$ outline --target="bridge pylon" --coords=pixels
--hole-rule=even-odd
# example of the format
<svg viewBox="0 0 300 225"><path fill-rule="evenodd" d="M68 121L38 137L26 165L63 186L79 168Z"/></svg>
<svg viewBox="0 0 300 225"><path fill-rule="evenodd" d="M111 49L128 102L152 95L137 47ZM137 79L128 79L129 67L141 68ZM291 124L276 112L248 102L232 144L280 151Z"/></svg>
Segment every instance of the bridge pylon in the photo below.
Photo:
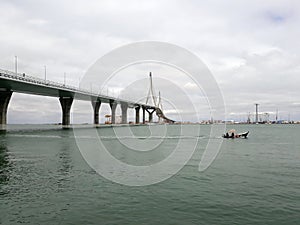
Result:
<svg viewBox="0 0 300 225"><path fill-rule="evenodd" d="M146 108L147 113L148 111L149 117L149 122L151 123L153 120L153 112L155 111L159 119L159 123L162 120L168 123L174 123L175 121L168 118L163 114L162 104L160 92L159 90L159 93L158 100L155 94L155 91L153 85L152 75L151 71L149 75L150 83L150 84L146 101L146 105L151 100L153 101L154 107L150 107Z"/></svg>
<svg viewBox="0 0 300 225"><path fill-rule="evenodd" d="M61 105L62 111L62 125L65 126L69 126L70 124L70 111L73 101L73 97L60 97L59 100Z"/></svg>

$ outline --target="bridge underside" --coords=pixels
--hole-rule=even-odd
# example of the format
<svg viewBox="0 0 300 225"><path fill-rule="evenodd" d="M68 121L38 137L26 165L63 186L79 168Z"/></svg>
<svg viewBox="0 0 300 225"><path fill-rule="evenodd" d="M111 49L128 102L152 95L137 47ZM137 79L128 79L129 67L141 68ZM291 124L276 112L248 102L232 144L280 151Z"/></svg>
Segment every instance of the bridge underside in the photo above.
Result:
<svg viewBox="0 0 300 225"><path fill-rule="evenodd" d="M0 88L0 130L4 130L7 120L7 112L9 104L13 91L5 88ZM68 127L70 124L70 112L73 102L74 98L71 96L63 96L58 98L61 106L62 112L62 120L61 124L65 127ZM142 123L145 123L145 111L149 112L149 122L152 122L153 114L156 108L147 107L139 105L135 105L135 123L138 124L140 123L139 111L142 106L143 112L143 119ZM94 124L99 124L99 113L102 101L102 98L91 98L91 103L93 108L94 120ZM118 102L111 99L109 103L111 110L111 124L116 124L116 109ZM127 124L127 117L128 103L121 102L122 118L122 124ZM33 92L27 92L31 94Z"/></svg>
<svg viewBox="0 0 300 225"><path fill-rule="evenodd" d="M1 130L6 125L7 119L7 112L10 100L13 92L54 97L58 98L62 109L62 125L66 126L70 125L70 112L72 105L74 99L90 101L93 107L94 120L94 124L99 124L99 111L102 103L106 103L110 105L111 111L111 123L116 124L116 108L119 103L121 105L122 117L122 123L127 124L127 114L128 108L135 108L135 122L136 124L140 123L140 115L139 117L140 108L142 108L142 123L146 123L146 111L148 112L149 118L149 122L153 122L153 113L156 112L157 117L163 118L167 121L168 120L163 114L161 110L157 107L145 104L142 104L118 99L104 95L100 95L81 89L74 87L68 86L50 81L36 78L23 74L17 74L7 71L0 70L0 122Z"/></svg>
<svg viewBox="0 0 300 225"><path fill-rule="evenodd" d="M45 84L22 83L12 80L7 80L1 79L0 84L1 84L0 88L14 92L24 93L26 94L39 95L53 97L70 97L75 98L81 100L89 101L90 99L94 97L98 97L97 95L93 96L89 95L91 94L76 92L78 91L74 90L73 91L63 87L60 89L49 86ZM101 96L101 101L104 103L109 103L111 99L112 98L106 98L103 96Z"/></svg>

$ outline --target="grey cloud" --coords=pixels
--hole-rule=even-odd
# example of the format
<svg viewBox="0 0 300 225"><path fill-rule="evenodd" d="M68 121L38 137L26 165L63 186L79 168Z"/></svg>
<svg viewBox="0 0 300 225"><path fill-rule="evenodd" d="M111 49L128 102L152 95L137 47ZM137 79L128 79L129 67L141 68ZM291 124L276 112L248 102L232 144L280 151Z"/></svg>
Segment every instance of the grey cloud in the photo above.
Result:
<svg viewBox="0 0 300 225"><path fill-rule="evenodd" d="M300 15L300 5L298 1L261 1L257 0L251 1L163 1L41 1L29 0L23 1L0 1L2 12L0 23L1 32L0 41L0 68L13 70L14 55L18 55L20 71L43 77L44 65L47 65L48 79L63 82L63 73L67 72L67 83L76 86L89 66L104 54L117 47L134 41L153 40L170 42L188 49L198 55L208 66L215 76L224 95L229 117L253 111L255 102L261 103L261 111L273 111L277 108L286 115L290 112L294 118L300 120L299 103L300 91L298 87L299 81L300 44L298 44ZM34 117L36 122L60 122L59 104L53 109L53 100L37 98L18 94L12 100L8 120L15 123L31 122ZM146 67L132 69L132 77L128 79L129 74L120 78L117 83L112 82L109 89L119 92L129 81L133 81L138 77L134 71L147 74L150 69ZM78 122L91 121L90 109L86 109L88 103L78 103L72 111L78 111ZM182 100L168 89L168 84L156 84L166 98L176 97L178 108L188 109ZM200 106L196 111L202 111L201 107L208 111L204 102L200 99L203 94L190 91L190 99ZM174 72L172 78L184 86L187 82ZM132 95L142 94L143 88L132 90ZM29 107L24 102L24 98L36 102ZM102 116L109 111L109 107L104 106ZM44 115L35 113L44 110ZM156 74L163 71L158 69ZM21 110L24 116L20 116Z"/></svg>

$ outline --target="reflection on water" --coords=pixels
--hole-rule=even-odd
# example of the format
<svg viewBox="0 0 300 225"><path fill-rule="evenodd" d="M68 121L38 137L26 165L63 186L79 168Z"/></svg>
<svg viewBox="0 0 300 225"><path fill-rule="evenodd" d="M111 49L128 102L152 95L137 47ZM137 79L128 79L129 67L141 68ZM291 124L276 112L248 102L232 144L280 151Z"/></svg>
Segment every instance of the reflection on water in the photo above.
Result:
<svg viewBox="0 0 300 225"><path fill-rule="evenodd" d="M0 196L3 195L7 194L9 191L9 186L7 189L6 185L8 184L10 178L11 162L9 159L9 157L7 149L7 145L5 137L6 134L5 133L1 133L0 136Z"/></svg>
<svg viewBox="0 0 300 225"><path fill-rule="evenodd" d="M70 178L70 173L73 167L72 162L71 153L70 155L71 147L68 141L65 141L70 137L65 135L64 135L60 141L59 146L58 152L56 155L55 160L57 160L57 179L58 191L66 190L64 189L68 188L68 186Z"/></svg>
<svg viewBox="0 0 300 225"><path fill-rule="evenodd" d="M70 171L72 168L72 163L70 155L70 150L66 144L63 144L62 148L59 150L58 155L58 163L59 165L58 169L58 173L62 175L68 175Z"/></svg>
<svg viewBox="0 0 300 225"><path fill-rule="evenodd" d="M0 137L0 184L6 184L9 180L9 172L11 164L11 163L9 160L9 156L7 152L7 146L5 138L5 134L1 134Z"/></svg>

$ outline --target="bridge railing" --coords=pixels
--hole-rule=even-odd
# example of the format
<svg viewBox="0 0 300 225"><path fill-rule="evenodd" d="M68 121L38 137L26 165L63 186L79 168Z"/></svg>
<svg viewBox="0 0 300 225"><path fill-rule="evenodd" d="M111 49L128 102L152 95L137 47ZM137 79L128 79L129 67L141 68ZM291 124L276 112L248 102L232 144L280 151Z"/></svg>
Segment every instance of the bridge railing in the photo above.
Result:
<svg viewBox="0 0 300 225"><path fill-rule="evenodd" d="M80 93L92 96L101 96L105 98L110 99L127 102L130 102L134 104L143 104L138 102L133 102L123 99L110 96L105 94L93 92L83 88L79 88L74 86L68 85L63 84L58 82L52 81L46 79L42 79L37 77L28 75L24 73L16 73L11 71L0 69L0 76L10 79L15 80L31 83L39 85L43 85L49 87L57 88Z"/></svg>
<svg viewBox="0 0 300 225"><path fill-rule="evenodd" d="M52 81L46 79L42 79L37 77L28 75L24 73L17 73L6 70L0 69L0 76L3 76L11 79L23 81L41 85L51 86L51 87L67 89L71 90L78 91L85 93L92 94L96 94L84 89L80 89L74 86L68 85L63 84L58 82Z"/></svg>

